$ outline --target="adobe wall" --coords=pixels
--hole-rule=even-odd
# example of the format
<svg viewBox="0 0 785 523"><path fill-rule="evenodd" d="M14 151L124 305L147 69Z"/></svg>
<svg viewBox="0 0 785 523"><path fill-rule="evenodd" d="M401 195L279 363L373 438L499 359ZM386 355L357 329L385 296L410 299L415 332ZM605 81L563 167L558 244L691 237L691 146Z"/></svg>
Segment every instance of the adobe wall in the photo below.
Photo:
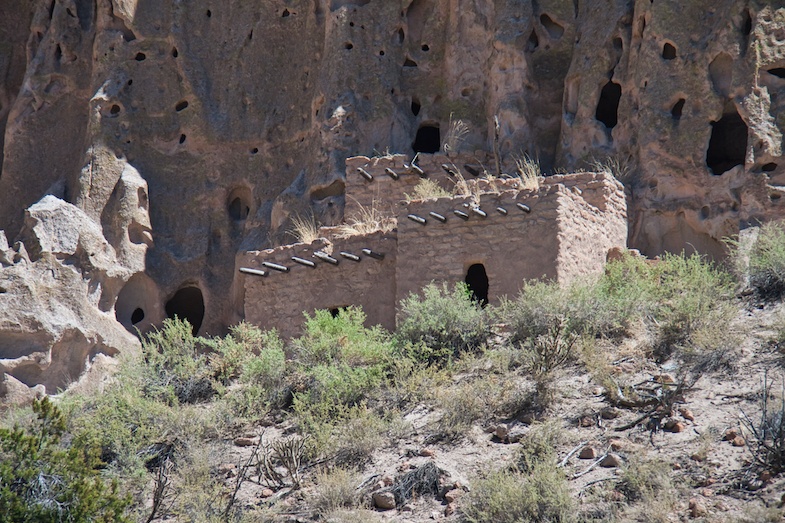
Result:
<svg viewBox="0 0 785 523"><path fill-rule="evenodd" d="M241 253L237 260L237 269L243 267L266 270L268 276L260 276L238 273L243 280L246 321L266 329L274 327L284 336L289 337L300 335L304 318L303 311L312 314L314 310L354 305L361 306L367 317L366 326L380 324L391 331L395 324L396 286L395 277L396 257L396 233L376 233L329 241L321 239L309 244L297 244L266 250ZM337 266L314 258L313 253L319 250L326 251L340 261ZM276 263L290 268L286 273L268 269L261 266L264 261ZM292 255L316 262L316 267L312 268L292 262ZM363 247L384 254L384 259L380 260L364 255ZM338 255L341 250L360 256L360 262L351 261Z"/></svg>
<svg viewBox="0 0 785 523"><path fill-rule="evenodd" d="M399 201L405 200L406 194L413 194L415 186L422 180L419 173L407 167L410 163L411 158L404 155L392 155L383 157L370 158L363 156L351 157L346 160L346 172L345 189L346 199L344 215L349 220L364 208L368 210L372 207L392 215L397 215ZM450 176L441 166L445 164L456 170L467 180L475 179L467 167L481 173L483 165L487 170L492 170L492 161L488 158L487 153L479 152L473 155L463 154L419 154L417 164L428 178L436 182L446 190L452 193L457 179ZM370 182L359 173L358 168L362 168L374 178ZM384 169L391 169L399 176L396 181Z"/></svg>
<svg viewBox="0 0 785 523"><path fill-rule="evenodd" d="M569 282L581 276L600 273L604 268L608 251L614 247L626 247L628 230L626 200L622 185L610 175L602 173L582 173L560 177L563 184L556 186L561 194L558 225L558 240L559 252L557 262L557 279L561 282Z"/></svg>
<svg viewBox="0 0 785 523"><path fill-rule="evenodd" d="M496 304L502 295L515 295L524 279L557 278L558 240L559 192L552 190L537 191L507 191L497 194L482 194L479 207L488 214L484 219L463 205L469 203L470 197L437 199L412 202L398 218L398 263L396 273L398 282L397 299L401 300L411 293L416 293L431 280L453 282L464 281L468 268L475 263L483 263L489 280L489 301ZM422 225L407 218L409 213L426 218L426 224ZM447 218L444 223L428 215L435 212ZM470 217L466 220L455 215L454 210L466 212ZM528 205L532 212L527 213L518 208L517 203ZM497 211L497 206L507 210L506 216Z"/></svg>

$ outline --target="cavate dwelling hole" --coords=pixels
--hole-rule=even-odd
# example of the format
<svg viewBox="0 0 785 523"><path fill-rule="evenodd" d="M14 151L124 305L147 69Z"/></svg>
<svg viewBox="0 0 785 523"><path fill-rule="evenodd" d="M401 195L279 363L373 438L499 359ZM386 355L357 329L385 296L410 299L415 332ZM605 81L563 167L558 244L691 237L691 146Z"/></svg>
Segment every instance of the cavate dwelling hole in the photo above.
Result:
<svg viewBox="0 0 785 523"><path fill-rule="evenodd" d="M435 153L439 151L441 144L440 130L438 126L432 125L423 125L418 129L415 140L412 146L415 153Z"/></svg>
<svg viewBox="0 0 785 523"><path fill-rule="evenodd" d="M189 102L185 100L182 100L176 104L175 109L178 113L184 110L189 106Z"/></svg>
<svg viewBox="0 0 785 523"><path fill-rule="evenodd" d="M259 149L255 147L253 148L252 148L250 152L252 155L256 155L259 151Z"/></svg>
<svg viewBox="0 0 785 523"><path fill-rule="evenodd" d="M550 38L555 40L561 38L564 33L564 27L556 22L549 16L546 14L542 14L540 17L540 21L543 26L549 34Z"/></svg>
<svg viewBox="0 0 785 523"><path fill-rule="evenodd" d="M344 48L347 50L349 50L353 49L353 44L350 42L345 42L344 44Z"/></svg>
<svg viewBox="0 0 785 523"><path fill-rule="evenodd" d="M120 112L121 110L119 105L115 104L111 106L110 111L110 115L115 116L117 116Z"/></svg>
<svg viewBox="0 0 785 523"><path fill-rule="evenodd" d="M236 222L240 222L246 220L251 211L252 194L250 189L246 187L237 187L229 193L227 200L227 210L230 218Z"/></svg>
<svg viewBox="0 0 785 523"><path fill-rule="evenodd" d="M420 112L421 108L421 104L417 98L413 98L411 104L411 111L414 116L418 116Z"/></svg>
<svg viewBox="0 0 785 523"><path fill-rule="evenodd" d="M281 15L282 18L289 17L291 13L290 12L288 9L284 9Z"/></svg>
<svg viewBox="0 0 785 523"><path fill-rule="evenodd" d="M183 320L187 320L192 326L193 334L196 336L203 322L205 312L203 296L201 291L198 287L188 286L178 290L171 299L166 302L165 307L166 317L173 318L177 317Z"/></svg>
<svg viewBox="0 0 785 523"><path fill-rule="evenodd" d="M182 144L184 144L186 140L186 136L185 134L181 134L179 139L179 143Z"/></svg>
<svg viewBox="0 0 785 523"><path fill-rule="evenodd" d="M398 42L400 44L398 45L403 44L405 37L405 33L403 29L399 28L396 33Z"/></svg>
<svg viewBox="0 0 785 523"><path fill-rule="evenodd" d="M145 316L145 314L142 308L137 308L132 312L131 317L131 322L134 326L144 320Z"/></svg>
<svg viewBox="0 0 785 523"><path fill-rule="evenodd" d="M484 265L480 264L474 264L469 267L465 278L465 282L472 294L472 300L478 303L483 307L487 306L488 300L489 282Z"/></svg>
<svg viewBox="0 0 785 523"><path fill-rule="evenodd" d="M179 55L178 51L176 47L173 47L171 52L171 56L174 58L177 58Z"/></svg>
<svg viewBox="0 0 785 523"><path fill-rule="evenodd" d="M532 30L527 43L527 49L529 52L533 52L535 50L539 47L539 39L535 31L533 30Z"/></svg>
<svg viewBox="0 0 785 523"><path fill-rule="evenodd" d="M750 35L752 31L752 18L751 14L749 10L745 10L743 14L742 33L745 37Z"/></svg>
<svg viewBox="0 0 785 523"><path fill-rule="evenodd" d="M343 307L334 307L329 309L330 313L333 318L337 318L339 315Z"/></svg>
<svg viewBox="0 0 785 523"><path fill-rule="evenodd" d="M777 169L777 164L775 163L765 163L760 169L764 172L771 172Z"/></svg>
<svg viewBox="0 0 785 523"><path fill-rule="evenodd" d="M421 47L421 50L424 52L428 52L430 49L429 45L425 44L424 43Z"/></svg>
<svg viewBox="0 0 785 523"><path fill-rule="evenodd" d="M206 12L206 16L209 18L211 18L212 14L211 10L208 9Z"/></svg>
<svg viewBox="0 0 785 523"><path fill-rule="evenodd" d="M674 104L671 110L671 114L673 119L677 121L681 119L683 111L684 106L686 101L683 97Z"/></svg>
<svg viewBox="0 0 785 523"><path fill-rule="evenodd" d="M714 175L720 175L738 165L744 165L747 147L748 127L734 107L733 112L724 114L719 121L711 123L712 130L706 157L706 163Z"/></svg>
<svg viewBox="0 0 785 523"><path fill-rule="evenodd" d="M702 220L705 220L709 218L711 214L710 207L708 206L703 206L700 211L700 216Z"/></svg>
<svg viewBox="0 0 785 523"><path fill-rule="evenodd" d="M418 67L417 63L413 60L411 58L407 57L404 62L403 67L407 67L414 68Z"/></svg>
<svg viewBox="0 0 785 523"><path fill-rule="evenodd" d="M612 44L615 51L619 52L623 51L623 42L622 38L618 37L614 37L612 41Z"/></svg>
<svg viewBox="0 0 785 523"><path fill-rule="evenodd" d="M146 54L141 52L138 52L135 56L135 60L139 62L144 61L146 58Z"/></svg>
<svg viewBox="0 0 785 523"><path fill-rule="evenodd" d="M671 44L666 42L663 46L662 54L662 58L666 60L672 60L676 58L676 48Z"/></svg>
<svg viewBox="0 0 785 523"><path fill-rule="evenodd" d="M772 75L781 79L785 79L785 68L775 68L767 70L767 72L771 75Z"/></svg>
<svg viewBox="0 0 785 523"><path fill-rule="evenodd" d="M611 129L617 125L618 121L618 108L622 92L621 85L610 81L601 89L600 97L595 114L595 118L604 124L607 128Z"/></svg>

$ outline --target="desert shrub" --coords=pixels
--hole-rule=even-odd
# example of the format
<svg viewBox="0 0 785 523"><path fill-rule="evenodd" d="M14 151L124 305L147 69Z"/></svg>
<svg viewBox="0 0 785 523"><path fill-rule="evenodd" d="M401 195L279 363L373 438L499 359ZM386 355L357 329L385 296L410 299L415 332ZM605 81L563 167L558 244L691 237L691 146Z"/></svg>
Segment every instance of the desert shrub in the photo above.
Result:
<svg viewBox="0 0 785 523"><path fill-rule="evenodd" d="M757 237L749 250L747 267L750 285L762 299L780 299L785 293L785 224L781 222L769 222L761 226ZM737 250L736 254L737 260L741 253Z"/></svg>
<svg viewBox="0 0 785 523"><path fill-rule="evenodd" d="M696 254L688 255L665 255L660 263L653 268L658 284L655 290L654 298L656 305L651 313L651 323L654 333L653 354L660 360L666 360L677 348L681 355L702 354L727 349L734 339L728 328L736 313L733 303L733 283L729 274Z"/></svg>
<svg viewBox="0 0 785 523"><path fill-rule="evenodd" d="M269 331L258 331L258 336L254 336L252 345L245 341L241 346L247 348L254 347L254 353L249 350L243 351L244 356L234 365L237 369L238 381L242 386L230 392L228 399L236 414L242 416L253 416L266 412L270 407L283 405L286 394L286 380L287 364L284 343L274 329ZM222 344L223 349L227 344Z"/></svg>
<svg viewBox="0 0 785 523"><path fill-rule="evenodd" d="M202 349L202 340L194 336L191 325L185 320L175 319L166 319L160 329L150 333L141 341L145 362L144 366L143 387L144 393L149 396L181 403L193 403L208 400L216 393L213 378L213 374L206 355Z"/></svg>
<svg viewBox="0 0 785 523"><path fill-rule="evenodd" d="M279 342L274 339L278 337L275 331L263 331L257 327L244 321L229 328L229 333L224 337L216 337L208 339L200 339L201 344L206 348L212 351L210 355L210 364L217 379L222 383L226 383L240 376L243 365L250 358L260 353L262 349L271 344L277 345Z"/></svg>
<svg viewBox="0 0 785 523"><path fill-rule="evenodd" d="M474 482L472 490L463 508L465 520L471 523L483 523L492 521L496 523L519 523L523 522L542 523L567 523L575 520L575 504L570 495L568 483L562 471L553 464L537 463L528 473L522 473L516 470L510 471L505 470L492 473Z"/></svg>
<svg viewBox="0 0 785 523"><path fill-rule="evenodd" d="M316 477L317 489L313 504L315 509L321 514L328 514L343 509L350 509L360 506L361 497L356 488L361 479L355 471L341 468L334 468L328 471L324 470L317 473Z"/></svg>
<svg viewBox="0 0 785 523"><path fill-rule="evenodd" d="M749 446L752 452L755 466L762 470L768 470L775 474L785 471L785 380L780 385L781 390L778 398L772 392L773 384L766 373L763 379L761 392L760 413L757 417L753 418L742 412L743 424L752 436L752 440Z"/></svg>
<svg viewBox="0 0 785 523"><path fill-rule="evenodd" d="M671 465L662 461L643 461L633 458L623 470L616 488L631 502L657 498L669 493L674 487L671 477Z"/></svg>
<svg viewBox="0 0 785 523"><path fill-rule="evenodd" d="M467 285L459 283L451 290L445 282L441 285L432 282L422 290L422 296L411 294L400 303L400 312L397 328L397 335L400 342L421 343L429 350L423 350L419 358L433 363L465 351L478 349L487 342L490 333L488 317L484 310L472 300Z"/></svg>
<svg viewBox="0 0 785 523"><path fill-rule="evenodd" d="M537 465L546 465L555 466L557 460L555 450L557 445L562 442L564 435L562 430L558 422L550 422L534 425L521 441L517 456L517 467L524 473L534 470Z"/></svg>
<svg viewBox="0 0 785 523"><path fill-rule="evenodd" d="M19 523L32 522L102 522L129 521L125 515L130 499L119 494L117 483L106 484L98 471L101 462L95 449L74 444L67 447L61 443L66 427L66 420L59 408L45 398L32 404L36 419L30 426L10 429L0 429L0 522Z"/></svg>

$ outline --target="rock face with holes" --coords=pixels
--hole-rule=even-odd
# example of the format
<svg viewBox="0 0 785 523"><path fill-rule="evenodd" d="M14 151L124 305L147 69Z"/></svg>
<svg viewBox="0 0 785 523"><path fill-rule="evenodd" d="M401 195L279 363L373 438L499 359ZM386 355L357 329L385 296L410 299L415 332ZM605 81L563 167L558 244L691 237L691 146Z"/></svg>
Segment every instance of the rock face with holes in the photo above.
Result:
<svg viewBox="0 0 785 523"><path fill-rule="evenodd" d="M494 175L514 171L516 156L536 156L547 173L591 169L592 159L612 158L629 196L630 245L649 255L692 248L718 258L725 252L721 239L755 222L784 216L785 165L781 160L785 102L785 9L765 0L603 0L592 2L577 0L287 0L267 4L242 0L167 2L151 0L5 0L0 25L0 225L10 240L20 239L27 209L48 194L72 204L98 225L120 264L132 274L127 280L101 274L103 289L112 288L99 304L129 330L151 328L167 316L186 316L201 333L219 333L244 316L244 289L234 268L237 253L290 243L293 220L313 214L323 225L337 225L344 217L347 156L485 151L477 160Z"/></svg>
<svg viewBox="0 0 785 523"><path fill-rule="evenodd" d="M123 350L133 350L139 342L116 321L112 310L119 290L134 271L122 263L114 249L103 236L100 226L75 206L49 195L28 209L21 235L24 240L11 249L4 235L0 234L0 359L0 372L4 373L0 386L0 397L8 394L20 399L38 392L54 393L75 381L91 368L93 360L100 354L112 356Z"/></svg>

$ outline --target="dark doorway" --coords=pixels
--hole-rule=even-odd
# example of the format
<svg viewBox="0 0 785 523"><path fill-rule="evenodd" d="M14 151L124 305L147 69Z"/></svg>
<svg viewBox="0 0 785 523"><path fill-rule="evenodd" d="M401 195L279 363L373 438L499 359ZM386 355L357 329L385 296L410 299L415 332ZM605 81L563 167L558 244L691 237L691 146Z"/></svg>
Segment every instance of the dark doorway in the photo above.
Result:
<svg viewBox="0 0 785 523"><path fill-rule="evenodd" d="M136 308L132 313L131 318L131 322L134 326L135 325L139 323L144 319L145 315L144 310L141 308Z"/></svg>
<svg viewBox="0 0 785 523"><path fill-rule="evenodd" d="M484 266L481 264L474 264L469 267L465 278L465 282L472 294L472 300L477 302L483 307L487 306L488 301L489 281Z"/></svg>
<svg viewBox="0 0 785 523"><path fill-rule="evenodd" d="M706 156L706 163L714 175L720 175L738 165L744 165L747 147L748 129L745 122L734 108L732 112L724 114L719 121L711 123L712 131Z"/></svg>
<svg viewBox="0 0 785 523"><path fill-rule="evenodd" d="M618 108L622 92L621 85L610 81L601 89L600 97L595 114L595 118L610 129L616 126L618 121Z"/></svg>
<svg viewBox="0 0 785 523"><path fill-rule="evenodd" d="M414 143L412 146L415 153L435 153L439 151L441 146L440 130L438 126L430 125L423 125L418 130Z"/></svg>
<svg viewBox="0 0 785 523"><path fill-rule="evenodd" d="M186 320L193 326L193 334L196 335L200 329L204 316L205 311L203 298L201 290L197 287L188 286L180 289L175 294L165 305L166 314L170 318L178 317L182 320Z"/></svg>

